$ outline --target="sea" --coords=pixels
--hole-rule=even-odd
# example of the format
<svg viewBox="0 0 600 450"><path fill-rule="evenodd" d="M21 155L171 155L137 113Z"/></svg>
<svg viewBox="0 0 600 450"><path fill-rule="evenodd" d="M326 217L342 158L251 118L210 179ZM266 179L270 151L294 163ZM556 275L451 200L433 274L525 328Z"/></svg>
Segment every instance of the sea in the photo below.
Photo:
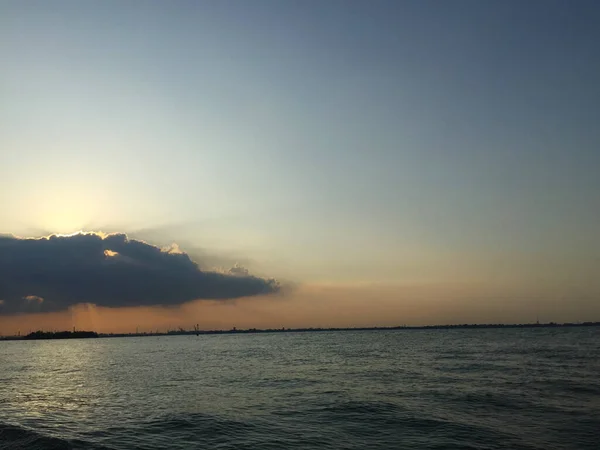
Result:
<svg viewBox="0 0 600 450"><path fill-rule="evenodd" d="M134 337L38 341L0 341L0 449L259 449L544 449L600 449L600 327L565 328L336 331Z"/></svg>

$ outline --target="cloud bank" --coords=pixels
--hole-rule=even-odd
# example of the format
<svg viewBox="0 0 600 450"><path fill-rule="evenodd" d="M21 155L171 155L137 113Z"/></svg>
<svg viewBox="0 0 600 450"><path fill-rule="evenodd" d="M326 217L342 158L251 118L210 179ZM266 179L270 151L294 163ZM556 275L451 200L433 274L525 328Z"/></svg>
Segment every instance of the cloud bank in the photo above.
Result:
<svg viewBox="0 0 600 450"><path fill-rule="evenodd" d="M279 290L278 281L251 276L244 268L237 266L227 273L203 271L188 255L176 246L162 249L142 241L130 239L124 234L79 233L67 236L54 235L37 239L25 239L12 236L0 236L0 314L47 312L64 310L75 304L90 303L106 307L176 305L198 299L229 299L275 293Z"/></svg>

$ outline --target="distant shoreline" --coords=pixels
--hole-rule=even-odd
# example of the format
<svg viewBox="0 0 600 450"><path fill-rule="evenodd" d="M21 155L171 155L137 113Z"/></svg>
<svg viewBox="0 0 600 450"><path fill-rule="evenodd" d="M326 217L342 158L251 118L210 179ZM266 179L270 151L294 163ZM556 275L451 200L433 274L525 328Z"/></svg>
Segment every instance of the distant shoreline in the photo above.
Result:
<svg viewBox="0 0 600 450"><path fill-rule="evenodd" d="M323 328L319 327L303 328L257 329L258 328L221 330L186 330L182 329L163 332L119 333L98 333L91 331L71 331L49 332L37 331L24 336L0 336L0 340L45 340L125 337L169 336L186 335L242 334L318 332L351 331L376 331L399 330L445 330L468 329L500 329L531 328L560 328L583 327L600 327L600 322L564 323L551 323L503 324L469 324L447 325L404 326L384 327L339 327Z"/></svg>

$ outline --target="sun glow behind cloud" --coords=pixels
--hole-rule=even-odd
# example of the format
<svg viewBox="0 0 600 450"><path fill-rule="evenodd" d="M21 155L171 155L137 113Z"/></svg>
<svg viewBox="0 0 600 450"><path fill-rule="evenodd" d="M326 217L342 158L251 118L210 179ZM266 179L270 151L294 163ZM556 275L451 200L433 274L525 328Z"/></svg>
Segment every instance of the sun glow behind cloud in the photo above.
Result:
<svg viewBox="0 0 600 450"><path fill-rule="evenodd" d="M65 235L75 233L87 227L90 223L109 211L110 196L106 193L98 192L83 181L74 185L65 185L59 179L46 186L43 191L32 192L19 209L30 211L30 217L25 218L29 224L48 233Z"/></svg>

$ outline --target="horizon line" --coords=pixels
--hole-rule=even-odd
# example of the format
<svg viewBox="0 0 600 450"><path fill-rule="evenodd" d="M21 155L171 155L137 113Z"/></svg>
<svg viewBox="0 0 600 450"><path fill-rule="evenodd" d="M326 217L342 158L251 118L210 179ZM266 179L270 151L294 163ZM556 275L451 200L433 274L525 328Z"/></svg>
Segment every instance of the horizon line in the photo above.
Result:
<svg viewBox="0 0 600 450"><path fill-rule="evenodd" d="M277 328L253 328L239 329L235 327L227 329L199 330L201 329L186 330L181 328L177 330L141 332L106 333L87 330L59 330L45 331L41 330L31 331L25 335L14 335L0 336L0 340L23 340L28 336L36 334L49 336L40 339L62 339L50 337L53 335L59 335L73 336L79 334L91 333L101 337L130 337L163 336L223 334L246 334L296 332L354 331L414 330L449 329L532 328L591 327L600 325L600 321L587 321L583 322L567 322L559 323L555 322L513 323L509 324L495 323L479 323L420 325L408 325L361 327L323 327Z"/></svg>

